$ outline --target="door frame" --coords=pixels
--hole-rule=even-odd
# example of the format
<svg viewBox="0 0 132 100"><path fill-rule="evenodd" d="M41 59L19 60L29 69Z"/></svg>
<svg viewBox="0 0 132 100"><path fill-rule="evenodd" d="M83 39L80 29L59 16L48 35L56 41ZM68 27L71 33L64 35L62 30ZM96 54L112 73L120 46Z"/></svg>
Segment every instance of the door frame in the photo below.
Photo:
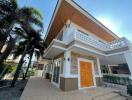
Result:
<svg viewBox="0 0 132 100"><path fill-rule="evenodd" d="M61 67L60 65L59 74L59 79L58 84L53 81L54 69L55 65L54 62L57 61L61 61L61 58L54 60L53 63L52 67L53 69L51 81L51 83L55 86L59 88L60 86L60 77Z"/></svg>
<svg viewBox="0 0 132 100"><path fill-rule="evenodd" d="M92 88L95 88L96 86L96 79L95 75L94 62L91 60L86 59L82 58L78 58L78 89ZM87 62L92 64L92 68L93 80L94 85L89 87L81 87L80 80L80 61L82 61Z"/></svg>

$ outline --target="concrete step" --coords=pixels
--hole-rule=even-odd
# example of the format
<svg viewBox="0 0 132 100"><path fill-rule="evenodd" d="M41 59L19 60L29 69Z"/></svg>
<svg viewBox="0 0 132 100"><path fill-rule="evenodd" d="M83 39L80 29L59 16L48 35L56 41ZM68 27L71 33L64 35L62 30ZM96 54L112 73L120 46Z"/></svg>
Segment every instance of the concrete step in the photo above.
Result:
<svg viewBox="0 0 132 100"><path fill-rule="evenodd" d="M120 100L126 100L126 98L122 96L121 97L119 93L111 92L106 94L93 98L95 99L93 100L117 100L115 99Z"/></svg>
<svg viewBox="0 0 132 100"><path fill-rule="evenodd" d="M111 93L107 95L105 95L106 100L108 99L108 100L112 98L114 98L118 96L121 96L117 93L111 92L113 93Z"/></svg>
<svg viewBox="0 0 132 100"><path fill-rule="evenodd" d="M110 100L127 100L127 98L123 96L119 96L117 97L116 97Z"/></svg>

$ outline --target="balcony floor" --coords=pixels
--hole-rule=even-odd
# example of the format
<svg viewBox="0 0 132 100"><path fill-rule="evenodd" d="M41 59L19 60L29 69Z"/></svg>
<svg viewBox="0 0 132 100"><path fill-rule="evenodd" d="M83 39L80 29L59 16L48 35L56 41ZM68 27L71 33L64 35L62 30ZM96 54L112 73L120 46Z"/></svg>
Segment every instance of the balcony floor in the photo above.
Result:
<svg viewBox="0 0 132 100"><path fill-rule="evenodd" d="M20 100L125 100L125 97L120 96L118 93L112 92L115 91L114 89L101 87L96 88L92 89L88 89L78 90L68 92L64 92L57 88L52 85L48 80L41 78L30 78L25 88Z"/></svg>

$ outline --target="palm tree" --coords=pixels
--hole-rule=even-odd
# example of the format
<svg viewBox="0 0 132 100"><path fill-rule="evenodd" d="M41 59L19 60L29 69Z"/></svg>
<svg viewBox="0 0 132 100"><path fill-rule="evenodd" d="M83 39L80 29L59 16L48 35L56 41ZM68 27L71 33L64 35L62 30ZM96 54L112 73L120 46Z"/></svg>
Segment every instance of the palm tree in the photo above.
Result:
<svg viewBox="0 0 132 100"><path fill-rule="evenodd" d="M1 35L2 39L0 38L0 51L4 44L7 39L7 38L10 34L13 29L14 25L19 24L21 28L22 28L27 31L30 31L28 30L34 26L32 25L36 25L40 28L39 30L41 31L43 29L42 18L41 14L35 9L31 7L28 7L18 8L16 0L4 0L8 2L4 3L0 3L0 8L4 7L3 8L0 12L6 12L7 10L7 14L2 13L4 14L2 15L5 15L2 20L0 20ZM5 59L7 58L5 57L1 58L0 57L1 61L0 59L0 64L5 60L2 58L6 58ZM12 7L12 6L9 5L16 5ZM32 34L28 32L30 34L26 34L28 35ZM11 53L9 52L7 55L8 55ZM19 35L21 35L20 33Z"/></svg>
<svg viewBox="0 0 132 100"><path fill-rule="evenodd" d="M12 21L12 17L11 16L12 12L14 12L17 7L17 4L15 0L1 0L0 3L0 52L3 46L4 46L4 42L5 43L7 38L5 34L9 33L12 28L12 24L11 26Z"/></svg>
<svg viewBox="0 0 132 100"><path fill-rule="evenodd" d="M27 67L25 74L23 78L25 80L26 79L29 68L30 68L33 55L34 53L36 55L37 59L44 54L43 53L45 47L43 42L40 38L40 40L32 40L32 42L30 42L30 45L28 49L27 54L29 55L29 59ZM24 45L28 44L26 42L28 41L22 41L13 53L14 53L14 58L16 58L21 55L24 50Z"/></svg>
<svg viewBox="0 0 132 100"><path fill-rule="evenodd" d="M24 79L25 78L27 77L27 73L29 68L31 64L32 57L35 50L36 49L40 50L38 51L36 51L38 55L42 55L44 50L44 45L42 41L41 37L39 33L32 29L33 30L28 31L31 33L25 41L20 42L18 47L14 53L15 53L15 56L17 56L21 54L22 54L22 56L18 64L16 71L14 75L14 78L12 82L11 87L14 87L16 81L19 76L20 71L22 67L23 61L24 63L24 58L26 54L29 54L30 57L27 69L25 75Z"/></svg>
<svg viewBox="0 0 132 100"><path fill-rule="evenodd" d="M29 55L30 58L28 64L25 74L24 79L26 79L28 71L31 65L32 58L35 51L35 55L37 56L37 60L40 56L43 56L43 52L45 48L44 43L42 41L41 39L41 41L37 41L35 42L34 40L35 43L32 47L30 52Z"/></svg>
<svg viewBox="0 0 132 100"><path fill-rule="evenodd" d="M13 38L10 36L10 38L6 45L7 45L5 50L1 56L0 54L0 62L3 62L3 59L5 59L10 55L8 55L11 51L14 46L15 43L13 42L15 42Z"/></svg>
<svg viewBox="0 0 132 100"><path fill-rule="evenodd" d="M5 59L9 56L9 55L13 48L14 48L15 44L16 41L20 41L20 39L25 38L26 38L26 34L24 34L24 31L20 28L15 27L14 29L9 36L8 40L6 42L6 47L4 51L2 53L4 54L0 55L1 59L0 57L0 62L4 61L2 60ZM19 34L19 35L18 36L18 34ZM12 35L13 35L13 36L12 37ZM22 36L19 36L20 35Z"/></svg>

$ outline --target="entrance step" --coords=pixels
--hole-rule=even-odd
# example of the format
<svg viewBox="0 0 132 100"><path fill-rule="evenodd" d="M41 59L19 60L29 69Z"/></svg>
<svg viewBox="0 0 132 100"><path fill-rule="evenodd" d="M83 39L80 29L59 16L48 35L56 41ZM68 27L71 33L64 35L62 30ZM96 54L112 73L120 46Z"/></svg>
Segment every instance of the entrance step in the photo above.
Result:
<svg viewBox="0 0 132 100"><path fill-rule="evenodd" d="M122 96L118 93L114 92L110 92L99 96L97 96L92 100L127 100L127 98L123 96Z"/></svg>
<svg viewBox="0 0 132 100"><path fill-rule="evenodd" d="M123 96L119 96L112 99L113 100L127 100L127 98Z"/></svg>

